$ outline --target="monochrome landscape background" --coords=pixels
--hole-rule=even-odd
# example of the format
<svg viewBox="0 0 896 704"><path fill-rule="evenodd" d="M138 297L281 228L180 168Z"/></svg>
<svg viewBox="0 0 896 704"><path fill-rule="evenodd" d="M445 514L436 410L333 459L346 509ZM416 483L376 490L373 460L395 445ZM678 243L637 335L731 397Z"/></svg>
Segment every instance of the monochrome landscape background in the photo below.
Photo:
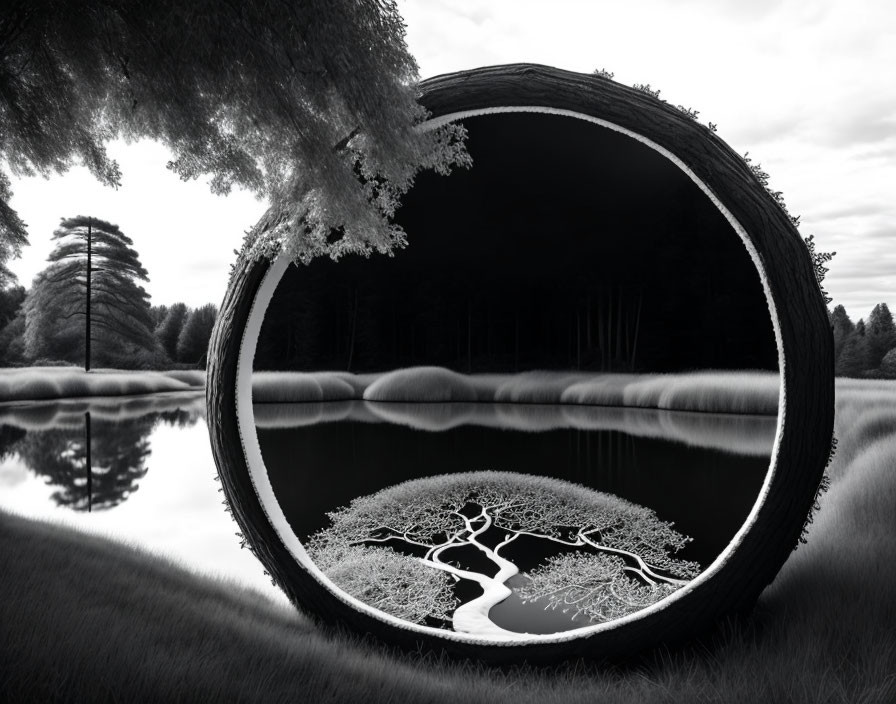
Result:
<svg viewBox="0 0 896 704"><path fill-rule="evenodd" d="M896 363L894 207L886 186L896 170L896 96L881 67L893 65L895 14L881 2L821 3L808 10L785 3L647 3L636 11L567 2L548 12L536 2L444 3L398 2L421 76L521 59L612 77L693 112L741 153L780 203L780 191L821 266L836 357L835 451L802 541L751 612L726 618L696 640L672 643L625 660L495 668L430 652L400 652L366 635L324 627L289 603L252 554L222 499L207 435L204 390L208 343L236 249L268 205L240 184L222 196L181 162L181 179L164 167L173 155L158 142L115 140L108 147L123 169L119 189L105 187L78 161L46 179L3 166L0 196L24 220L29 243L18 258L0 259L0 586L0 688L11 701L175 700L318 701L891 701L896 695L896 607L889 598L896 575ZM395 216L409 240L394 256L349 254L289 267L264 318L252 379L256 429L270 477L297 536L336 546L332 525L353 502L465 472L488 471L562 480L645 507L691 539L676 556L705 569L726 547L756 500L772 454L779 402L778 358L767 303L747 252L713 205L669 162L621 136L568 118L514 114L466 120L472 167L445 176L422 171ZM541 551L521 538L506 553L520 568L493 620L503 628L550 633L576 626L560 601L526 600L526 583L564 555ZM369 586L370 573L354 572L338 585L350 592ZM478 596L463 583L435 606ZM322 564L344 576L352 565L317 552ZM476 559L458 552L457 567L476 569Z"/></svg>

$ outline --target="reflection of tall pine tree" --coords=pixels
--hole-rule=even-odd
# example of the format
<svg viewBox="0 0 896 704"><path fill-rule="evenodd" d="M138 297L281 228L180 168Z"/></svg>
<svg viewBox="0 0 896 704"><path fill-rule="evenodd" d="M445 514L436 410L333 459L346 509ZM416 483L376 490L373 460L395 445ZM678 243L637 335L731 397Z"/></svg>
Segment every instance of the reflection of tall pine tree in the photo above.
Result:
<svg viewBox="0 0 896 704"><path fill-rule="evenodd" d="M86 413L84 426L30 432L16 447L26 465L38 475L44 477L47 484L60 488L51 496L57 504L78 511L111 508L121 503L139 488L137 482L148 472L145 463L151 452L148 437L156 422L156 414L116 422L92 419Z"/></svg>
<svg viewBox="0 0 896 704"><path fill-rule="evenodd" d="M888 351L896 347L896 326L891 312L886 303L880 303L875 306L869 317L867 325L867 336L869 357L868 364L871 369L877 369L880 365L881 361Z"/></svg>

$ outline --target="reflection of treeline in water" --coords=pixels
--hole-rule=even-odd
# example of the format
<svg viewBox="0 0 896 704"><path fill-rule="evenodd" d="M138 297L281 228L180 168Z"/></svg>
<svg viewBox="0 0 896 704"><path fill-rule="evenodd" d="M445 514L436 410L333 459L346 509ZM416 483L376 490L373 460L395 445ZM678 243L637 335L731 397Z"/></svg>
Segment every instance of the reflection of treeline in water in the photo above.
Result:
<svg viewBox="0 0 896 704"><path fill-rule="evenodd" d="M112 508L123 502L140 487L138 483L147 473L146 462L151 452L149 436L159 424L187 427L195 424L200 415L195 407L173 405L171 400L157 402L157 411L147 412L145 405L115 410L99 403L92 412L90 404L45 404L3 410L0 416L0 458L16 455L25 466L57 489L51 496L58 505L78 511Z"/></svg>
<svg viewBox="0 0 896 704"><path fill-rule="evenodd" d="M319 403L259 404L254 406L255 423L258 429L290 429L343 421L396 424L419 430L438 432L464 426L476 426L536 433L567 429L587 431L620 431L632 436L668 440L690 446L717 450L736 455L771 456L778 418L772 416L698 413L639 408L539 405L452 403L448 404L382 403L362 401L336 401Z"/></svg>

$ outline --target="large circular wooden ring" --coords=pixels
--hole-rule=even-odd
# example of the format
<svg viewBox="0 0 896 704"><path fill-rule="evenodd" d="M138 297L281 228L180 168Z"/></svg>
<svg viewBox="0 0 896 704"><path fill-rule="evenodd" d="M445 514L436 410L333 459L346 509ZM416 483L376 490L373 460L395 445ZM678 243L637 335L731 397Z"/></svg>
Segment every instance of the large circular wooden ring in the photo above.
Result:
<svg viewBox="0 0 896 704"><path fill-rule="evenodd" d="M211 340L207 382L208 419L214 455L233 514L258 558L294 604L328 622L339 623L405 647L427 646L497 662L546 660L575 655L615 656L691 637L723 614L750 607L779 570L798 541L826 465L833 424L833 345L825 307L806 248L793 224L739 156L709 130L679 110L646 93L598 77L534 65L509 65L479 69L437 77L421 83L421 102L430 112L433 123L493 112L545 112L579 118L628 135L666 156L709 196L742 239L763 282L776 337L782 381L778 426L771 464L760 494L745 524L718 559L687 586L651 607L610 623L521 641L501 642L401 622L329 588L321 572L296 559L295 536L286 535L268 488L258 478L260 456L251 405L252 362L262 317L286 262L238 261Z"/></svg>

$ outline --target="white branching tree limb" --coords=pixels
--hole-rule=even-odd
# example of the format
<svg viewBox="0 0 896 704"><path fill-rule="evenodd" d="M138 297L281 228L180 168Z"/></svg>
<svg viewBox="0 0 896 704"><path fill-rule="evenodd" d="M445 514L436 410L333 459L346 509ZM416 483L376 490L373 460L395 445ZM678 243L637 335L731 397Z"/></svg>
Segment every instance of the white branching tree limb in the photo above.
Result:
<svg viewBox="0 0 896 704"><path fill-rule="evenodd" d="M656 602L675 591L679 585L677 581L640 582L627 576L625 563L622 558L607 554L569 553L550 558L546 564L528 574L529 580L520 590L522 601L546 601L545 608L558 609L571 614L573 619L583 615L593 622L603 622L613 620L642 609Z"/></svg>
<svg viewBox="0 0 896 704"><path fill-rule="evenodd" d="M353 549L379 548L406 563L419 565L430 571L480 585L483 594L454 608L451 618L454 630L505 639L522 637L497 625L488 618L489 610L512 593L506 582L520 570L501 552L523 536L551 542L564 552L533 572L523 598L533 601L545 599L548 608L570 608L596 622L630 613L665 597L699 572L699 565L671 557L690 540L647 509L610 495L564 481L505 472L486 471L439 476L410 481L352 501L350 505L328 514L332 525L314 534L307 543L308 553L337 586L367 602L361 595L369 568L354 568L361 561ZM445 618L447 601L442 591L427 592L405 578L390 580L385 569L376 575L374 592L394 591L390 599L375 598L377 608L405 619L410 612L422 618L410 619L421 624L426 617ZM486 573L461 564L472 548L492 566Z"/></svg>

